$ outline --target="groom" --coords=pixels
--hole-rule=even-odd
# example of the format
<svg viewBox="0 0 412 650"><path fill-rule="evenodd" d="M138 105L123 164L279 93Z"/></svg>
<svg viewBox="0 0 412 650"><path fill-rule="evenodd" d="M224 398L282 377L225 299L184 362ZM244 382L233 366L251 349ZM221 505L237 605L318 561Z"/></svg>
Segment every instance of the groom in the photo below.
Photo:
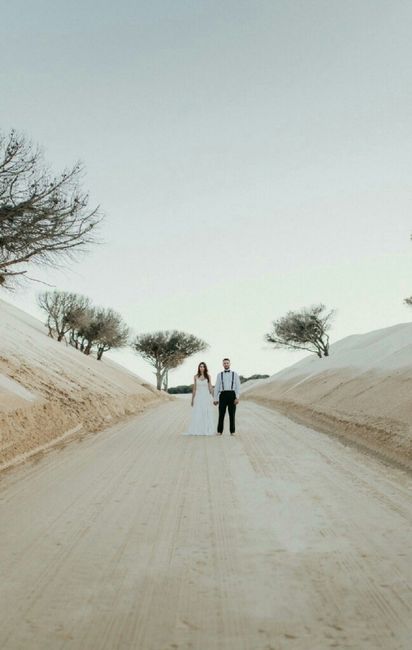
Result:
<svg viewBox="0 0 412 650"><path fill-rule="evenodd" d="M224 357L223 364L224 370L217 375L214 394L214 404L219 406L219 417L217 430L218 435L222 435L224 427L224 421L227 408L229 412L230 430L230 434L235 435L235 418L236 406L239 402L240 386L240 380L238 374L230 369L230 359Z"/></svg>

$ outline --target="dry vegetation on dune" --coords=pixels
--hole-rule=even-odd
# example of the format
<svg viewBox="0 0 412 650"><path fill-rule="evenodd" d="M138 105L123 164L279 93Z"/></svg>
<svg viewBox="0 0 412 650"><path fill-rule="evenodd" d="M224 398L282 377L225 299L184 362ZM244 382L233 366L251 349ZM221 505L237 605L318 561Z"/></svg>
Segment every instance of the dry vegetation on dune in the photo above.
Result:
<svg viewBox="0 0 412 650"><path fill-rule="evenodd" d="M108 360L99 363L95 358L81 355L73 348L49 338L45 328L40 322L5 302L0 301L0 332L2 341L0 363L0 467L10 464L15 458L34 451L40 447L66 434L95 431L127 415L139 412L146 406L163 397L150 385L120 366Z"/></svg>
<svg viewBox="0 0 412 650"><path fill-rule="evenodd" d="M326 359L308 358L275 375L269 381L256 385L246 392L244 397L272 407L309 426L326 432L340 435L386 458L412 469L412 324L406 323L361 335L348 337L331 346L330 357Z"/></svg>

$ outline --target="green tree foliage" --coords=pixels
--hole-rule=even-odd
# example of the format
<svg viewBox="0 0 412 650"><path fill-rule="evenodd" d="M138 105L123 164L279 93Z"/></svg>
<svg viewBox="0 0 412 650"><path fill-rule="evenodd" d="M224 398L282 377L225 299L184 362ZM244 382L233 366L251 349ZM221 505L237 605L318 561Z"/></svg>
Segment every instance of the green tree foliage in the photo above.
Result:
<svg viewBox="0 0 412 650"><path fill-rule="evenodd" d="M269 375L267 374L254 374L254 375L247 377L245 377L241 375L239 377L241 385L242 384L248 381L260 379L264 379L269 377Z"/></svg>
<svg viewBox="0 0 412 650"><path fill-rule="evenodd" d="M132 343L132 347L140 356L151 364L155 370L157 388L161 390L162 384L167 391L167 384L164 386L164 380L167 378L169 371L181 365L185 359L200 351L204 351L208 346L204 341L191 334L175 330L167 330L138 335Z"/></svg>
<svg viewBox="0 0 412 650"><path fill-rule="evenodd" d="M172 387L168 388L168 393L171 394L189 394L193 392L193 385L178 385L180 386Z"/></svg>
<svg viewBox="0 0 412 650"><path fill-rule="evenodd" d="M49 334L53 339L55 335L58 341L62 341L68 334L71 345L88 355L95 347L97 359L101 360L104 352L114 348L124 347L129 341L129 329L119 314L110 308L95 307L87 297L73 293L54 290L55 291L44 291L38 295L38 304L47 315L47 323Z"/></svg>
<svg viewBox="0 0 412 650"><path fill-rule="evenodd" d="M266 341L272 344L277 348L284 348L306 350L316 353L319 358L329 355L329 337L328 332L331 326L331 321L334 315L334 310L327 311L325 305L319 304L295 312L290 311L282 318L273 322L273 328L271 332L265 335Z"/></svg>
<svg viewBox="0 0 412 650"><path fill-rule="evenodd" d="M88 311L90 308L90 301L85 297L75 293L55 290L51 291L40 292L37 297L38 306L47 314L47 324L50 338L56 336L57 340L61 341L67 333L71 332L83 326L88 316Z"/></svg>

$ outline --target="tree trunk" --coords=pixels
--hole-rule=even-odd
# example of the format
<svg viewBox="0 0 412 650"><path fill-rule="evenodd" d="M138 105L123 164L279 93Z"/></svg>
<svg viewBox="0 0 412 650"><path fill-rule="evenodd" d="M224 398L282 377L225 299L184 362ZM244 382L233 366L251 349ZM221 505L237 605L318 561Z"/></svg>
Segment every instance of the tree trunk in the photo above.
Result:
<svg viewBox="0 0 412 650"><path fill-rule="evenodd" d="M59 333L58 336L57 341L60 342L61 342L64 336L64 334L63 333Z"/></svg>
<svg viewBox="0 0 412 650"><path fill-rule="evenodd" d="M48 336L52 338L54 338L53 334L53 330L51 325L50 322L50 318L49 316L47 322L48 332Z"/></svg>
<svg viewBox="0 0 412 650"><path fill-rule="evenodd" d="M101 360L102 356L103 356L104 348L100 347L99 347L97 351L97 360Z"/></svg>
<svg viewBox="0 0 412 650"><path fill-rule="evenodd" d="M329 356L329 345L328 341L324 342L326 341L321 340L319 346L319 347L322 353L323 351L323 356Z"/></svg>
<svg viewBox="0 0 412 650"><path fill-rule="evenodd" d="M85 348L84 350L84 354L89 355L90 355L91 350L92 346L92 342L89 342Z"/></svg>
<svg viewBox="0 0 412 650"><path fill-rule="evenodd" d="M162 373L160 368L156 367L156 377L157 389L160 390L161 390L162 386Z"/></svg>

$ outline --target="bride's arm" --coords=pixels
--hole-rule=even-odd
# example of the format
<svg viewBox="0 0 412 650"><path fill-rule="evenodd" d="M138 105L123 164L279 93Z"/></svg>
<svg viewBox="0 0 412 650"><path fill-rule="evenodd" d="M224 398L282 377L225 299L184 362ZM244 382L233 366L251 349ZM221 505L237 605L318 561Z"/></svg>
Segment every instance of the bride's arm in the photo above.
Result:
<svg viewBox="0 0 412 650"><path fill-rule="evenodd" d="M208 386L210 394L211 395L213 396L214 394L214 387L212 385L211 379L209 379Z"/></svg>
<svg viewBox="0 0 412 650"><path fill-rule="evenodd" d="M191 406L193 407L195 395L196 393L196 376L194 376L193 386L192 393Z"/></svg>

